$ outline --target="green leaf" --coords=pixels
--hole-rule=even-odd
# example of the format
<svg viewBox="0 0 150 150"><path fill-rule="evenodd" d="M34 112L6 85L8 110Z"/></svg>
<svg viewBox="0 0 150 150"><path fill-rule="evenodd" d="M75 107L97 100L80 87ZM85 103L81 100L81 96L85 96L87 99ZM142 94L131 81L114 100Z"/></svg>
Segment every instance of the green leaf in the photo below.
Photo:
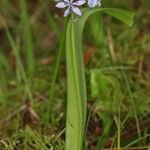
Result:
<svg viewBox="0 0 150 150"><path fill-rule="evenodd" d="M78 22L80 22L81 26L81 30L83 30L83 28L87 19L88 19L88 17L97 12L100 12L109 14L109 15L114 17L119 20L130 26L132 26L133 22L134 13L130 11L120 9L114 8L99 8L91 9L87 8L89 9L84 9L83 11L83 15L79 18Z"/></svg>
<svg viewBox="0 0 150 150"><path fill-rule="evenodd" d="M79 31L77 27L79 27L77 23L79 22L74 22L72 18L68 23L66 38L66 47L67 67L67 74L68 94L67 110L67 114L66 143L66 149L69 150L80 150L82 146L84 131L86 115L86 96L85 79L83 58L81 40L81 36L79 37L75 35L79 35L78 31Z"/></svg>
<svg viewBox="0 0 150 150"><path fill-rule="evenodd" d="M28 69L29 77L32 77L35 69L35 61L34 52L33 43L33 39L30 26L29 22L29 18L27 6L27 1L25 0L20 0L20 4L21 14L22 22L23 32L24 44L26 56L27 61L27 65Z"/></svg>
<svg viewBox="0 0 150 150"><path fill-rule="evenodd" d="M120 20L130 26L132 25L133 20L133 16L134 16L132 12L113 8L98 8L94 9L84 9L83 11L83 15L80 17L75 17L73 16L69 19L67 27L66 40L66 48L67 70L67 90L68 88L67 95L67 113L66 134L66 150L81 150L83 142L85 126L86 116L86 92L85 75L83 59L82 40L82 36L85 23L89 16L97 12L107 13L108 14Z"/></svg>

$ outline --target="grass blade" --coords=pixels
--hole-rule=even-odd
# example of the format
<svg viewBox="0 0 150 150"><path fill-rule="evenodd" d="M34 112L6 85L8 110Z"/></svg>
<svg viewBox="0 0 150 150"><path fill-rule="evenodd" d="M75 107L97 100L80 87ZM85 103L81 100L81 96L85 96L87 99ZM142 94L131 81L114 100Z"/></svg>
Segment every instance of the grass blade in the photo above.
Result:
<svg viewBox="0 0 150 150"><path fill-rule="evenodd" d="M25 50L27 59L27 64L29 76L33 76L31 75L33 74L35 65L34 66L34 62L35 64L33 47L32 35L30 29L29 20L27 8L26 0L20 0L21 15L22 19L23 31L25 46Z"/></svg>

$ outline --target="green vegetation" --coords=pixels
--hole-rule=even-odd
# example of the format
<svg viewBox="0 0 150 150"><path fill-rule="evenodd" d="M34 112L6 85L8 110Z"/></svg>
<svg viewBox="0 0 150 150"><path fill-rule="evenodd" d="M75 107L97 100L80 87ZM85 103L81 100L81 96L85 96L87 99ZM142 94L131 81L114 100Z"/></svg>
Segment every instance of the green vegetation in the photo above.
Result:
<svg viewBox="0 0 150 150"><path fill-rule="evenodd" d="M102 2L102 8L86 9L82 10L83 15L80 17L73 15L69 18L63 18L63 10L55 9L55 2L47 0L30 1L24 0L15 1L1 0L0 3L0 150L64 150L66 144L66 150L103 150L101 149L111 150L150 149L150 118L150 51L150 26L149 14L150 4L149 0L135 0L123 1L115 0L111 2L108 0ZM133 23L133 11L135 15Z"/></svg>

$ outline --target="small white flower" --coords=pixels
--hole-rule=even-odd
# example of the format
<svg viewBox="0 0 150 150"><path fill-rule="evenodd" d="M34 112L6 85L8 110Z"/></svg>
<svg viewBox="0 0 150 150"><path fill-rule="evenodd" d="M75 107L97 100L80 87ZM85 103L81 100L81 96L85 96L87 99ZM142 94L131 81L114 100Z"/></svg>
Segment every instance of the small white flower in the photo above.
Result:
<svg viewBox="0 0 150 150"><path fill-rule="evenodd" d="M93 8L97 6L101 6L101 0L88 0L88 6L91 8Z"/></svg>
<svg viewBox="0 0 150 150"><path fill-rule="evenodd" d="M64 0L62 1L57 3L56 6L58 8L63 8L67 7L66 11L64 13L64 17L68 16L69 14L73 12L78 15L81 16L81 12L79 8L75 6L80 6L86 3L86 1L84 0L78 0L74 2L72 1L74 0Z"/></svg>

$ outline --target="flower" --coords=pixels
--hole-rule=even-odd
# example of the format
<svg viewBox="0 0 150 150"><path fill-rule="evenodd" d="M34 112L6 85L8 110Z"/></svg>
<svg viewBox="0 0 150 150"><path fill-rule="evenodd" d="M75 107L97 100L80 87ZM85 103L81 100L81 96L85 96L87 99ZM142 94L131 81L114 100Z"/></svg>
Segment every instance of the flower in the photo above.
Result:
<svg viewBox="0 0 150 150"><path fill-rule="evenodd" d="M80 6L86 3L86 1L84 0L78 0L74 2L72 1L74 0L64 0L62 1L57 3L56 6L58 8L64 8L68 7L66 11L64 13L64 17L68 16L69 14L73 12L78 15L81 16L81 12L79 8L75 6Z"/></svg>
<svg viewBox="0 0 150 150"><path fill-rule="evenodd" d="M101 6L101 0L88 0L88 6L92 8L93 8L97 6Z"/></svg>

